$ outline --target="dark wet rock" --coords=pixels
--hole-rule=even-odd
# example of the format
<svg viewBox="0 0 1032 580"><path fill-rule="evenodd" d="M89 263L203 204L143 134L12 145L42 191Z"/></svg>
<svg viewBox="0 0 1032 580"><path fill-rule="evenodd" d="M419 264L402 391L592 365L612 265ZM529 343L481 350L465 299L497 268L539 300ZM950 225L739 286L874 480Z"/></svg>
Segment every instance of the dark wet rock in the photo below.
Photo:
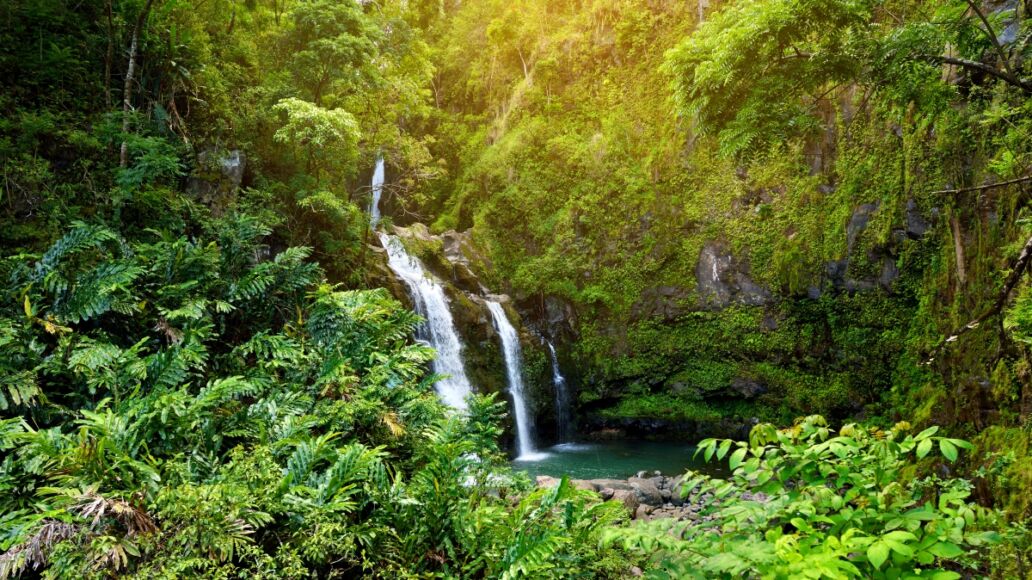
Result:
<svg viewBox="0 0 1032 580"><path fill-rule="evenodd" d="M858 237L866 228L872 216L879 208L881 202L875 202L860 205L854 211L847 226L847 252L851 253L856 243Z"/></svg>
<svg viewBox="0 0 1032 580"><path fill-rule="evenodd" d="M584 436L587 440L594 441L612 441L626 438L626 433L624 430L616 428L608 428L604 427L599 429L587 432Z"/></svg>
<svg viewBox="0 0 1032 580"><path fill-rule="evenodd" d="M209 148L197 152L196 167L187 184L187 191L218 214L226 209L244 181L247 157L243 151L237 150L220 151Z"/></svg>
<svg viewBox="0 0 1032 580"><path fill-rule="evenodd" d="M715 421L711 420L701 421L674 421L652 418L614 418L588 413L579 418L579 425L587 440L608 440L640 437L684 440L693 442L709 437L747 439L749 432L753 425L751 421L727 418Z"/></svg>
<svg viewBox="0 0 1032 580"><path fill-rule="evenodd" d="M765 385L757 381L743 377L735 377L731 382L730 389L746 399L751 399L766 393L768 389Z"/></svg>
<svg viewBox="0 0 1032 580"><path fill-rule="evenodd" d="M771 299L771 293L754 282L749 276L748 265L735 258L722 242L707 242L701 250L695 270L699 298L703 305L713 308L724 308L734 303L757 306L769 303Z"/></svg>
<svg viewBox="0 0 1032 580"><path fill-rule="evenodd" d="M695 307L691 300L692 293L686 288L675 286L660 286L653 288L647 288L643 290L639 298L631 308L631 316L638 320L657 317L667 321L672 321Z"/></svg>
<svg viewBox="0 0 1032 580"><path fill-rule="evenodd" d="M380 244L375 235L372 239L376 243L371 243L367 246L368 256L368 266L366 270L367 280L370 287L379 287L386 288L394 298L398 300L408 309L413 309L413 303L407 286L394 273L389 267L387 252Z"/></svg>
<svg viewBox="0 0 1032 580"><path fill-rule="evenodd" d="M889 257L884 257L883 261L881 273L878 280L879 284L886 290L890 290L894 281L899 277L899 271L895 261Z"/></svg>
<svg viewBox="0 0 1032 580"><path fill-rule="evenodd" d="M915 200L912 198L907 201L905 214L906 220L906 235L913 239L917 239L923 236L930 228L928 221L923 216L918 208Z"/></svg>

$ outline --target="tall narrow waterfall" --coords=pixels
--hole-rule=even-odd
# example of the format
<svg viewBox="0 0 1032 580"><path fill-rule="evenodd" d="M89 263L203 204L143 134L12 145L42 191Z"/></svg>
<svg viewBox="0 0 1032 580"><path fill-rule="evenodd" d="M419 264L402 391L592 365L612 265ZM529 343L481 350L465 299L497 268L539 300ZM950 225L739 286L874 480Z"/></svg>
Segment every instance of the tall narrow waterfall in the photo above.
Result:
<svg viewBox="0 0 1032 580"><path fill-rule="evenodd" d="M533 439L533 424L528 410L522 376L522 360L518 335L515 329L509 321L501 304L493 301L486 302L501 338L510 391L513 401L516 429L518 458L532 458L535 454Z"/></svg>
<svg viewBox="0 0 1032 580"><path fill-rule="evenodd" d="M435 387L444 404L463 411L468 407L465 400L472 390L462 361L462 345L455 326L443 288L424 268L420 261L406 251L399 239L384 232L377 232L383 246L387 250L389 267L408 286L416 311L426 320L417 332L418 338L425 341L436 350L437 355L433 362L433 371L446 377L436 383ZM373 200L370 210L372 224L374 228L379 218L378 204L384 181L383 162L381 158L377 163L372 182Z"/></svg>
<svg viewBox="0 0 1032 580"><path fill-rule="evenodd" d="M554 346L551 342L547 342L551 358L555 396L556 431L558 442L562 443L570 440L572 435L572 417L570 396L567 383L561 372Z"/></svg>
<svg viewBox="0 0 1032 580"><path fill-rule="evenodd" d="M383 158L381 157L377 159L371 183L372 195L369 212L370 216L370 227L375 230L381 217L379 206L381 198L383 186L385 179L385 166Z"/></svg>

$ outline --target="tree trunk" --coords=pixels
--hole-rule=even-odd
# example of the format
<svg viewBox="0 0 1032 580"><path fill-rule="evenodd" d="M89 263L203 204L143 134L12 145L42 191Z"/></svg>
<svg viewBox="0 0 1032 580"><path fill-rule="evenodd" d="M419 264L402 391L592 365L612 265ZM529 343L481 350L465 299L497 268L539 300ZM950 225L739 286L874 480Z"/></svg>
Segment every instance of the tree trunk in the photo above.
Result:
<svg viewBox="0 0 1032 580"><path fill-rule="evenodd" d="M963 239L958 218L954 217L950 220L954 242L956 261L957 278L960 285L963 285L966 281L965 258L963 244Z"/></svg>
<svg viewBox="0 0 1032 580"><path fill-rule="evenodd" d="M129 57L123 92L123 122L122 129L123 135L127 135L130 128L130 115L132 111L132 86L137 65L136 58L140 35L154 0L147 0L138 17L132 33L129 53ZM128 163L128 143L123 136L120 152L120 168L126 168Z"/></svg>
<svg viewBox="0 0 1032 580"><path fill-rule="evenodd" d="M105 58L104 85L105 93L105 102L109 110L112 106L111 95L111 72L114 55L114 44L115 40L114 33L112 0L107 0L106 5L107 33L107 48Z"/></svg>

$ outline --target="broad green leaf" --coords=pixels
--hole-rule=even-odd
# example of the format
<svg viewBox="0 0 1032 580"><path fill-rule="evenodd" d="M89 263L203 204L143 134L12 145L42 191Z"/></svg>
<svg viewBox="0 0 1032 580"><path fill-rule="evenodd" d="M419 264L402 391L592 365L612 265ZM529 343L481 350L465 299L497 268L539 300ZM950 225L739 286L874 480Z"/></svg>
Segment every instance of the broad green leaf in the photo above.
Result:
<svg viewBox="0 0 1032 580"><path fill-rule="evenodd" d="M738 466L742 464L744 458L747 452L747 448L743 447L737 450L733 453L729 459L729 466L731 470L735 470Z"/></svg>
<svg viewBox="0 0 1032 580"><path fill-rule="evenodd" d="M965 553L965 551L955 544L948 542L938 542L927 549L929 552L938 557L949 559L955 558Z"/></svg>
<svg viewBox="0 0 1032 580"><path fill-rule="evenodd" d="M915 437L915 440L920 441L925 439L935 434L939 430L939 426L933 426L924 430Z"/></svg>
<svg viewBox="0 0 1032 580"><path fill-rule="evenodd" d="M958 450L948 439L939 439L939 447L944 457L953 462L958 458Z"/></svg>
<svg viewBox="0 0 1032 580"><path fill-rule="evenodd" d="M923 439L917 446L917 458L924 458L930 451L932 447L932 439Z"/></svg>
<svg viewBox="0 0 1032 580"><path fill-rule="evenodd" d="M967 441L960 439L951 438L947 440L954 445L959 448L970 450L974 448L974 445Z"/></svg>
<svg viewBox="0 0 1032 580"><path fill-rule="evenodd" d="M723 442L719 447L717 453L717 459L721 460L725 457L729 450L733 440L728 439Z"/></svg>
<svg viewBox="0 0 1032 580"><path fill-rule="evenodd" d="M876 569L880 569L880 568L888 558L890 551L889 547L884 543L879 541L874 543L867 549L867 558Z"/></svg>

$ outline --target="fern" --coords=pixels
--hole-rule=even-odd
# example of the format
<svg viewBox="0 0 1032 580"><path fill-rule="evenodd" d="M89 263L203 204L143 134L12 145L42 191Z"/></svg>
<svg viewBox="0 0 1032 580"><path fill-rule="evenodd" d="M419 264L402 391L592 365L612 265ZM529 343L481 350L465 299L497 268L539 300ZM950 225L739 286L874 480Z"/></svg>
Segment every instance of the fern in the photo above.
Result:
<svg viewBox="0 0 1032 580"><path fill-rule="evenodd" d="M45 404L47 399L38 384L35 371L30 370L24 370L11 373L0 374L0 410L6 410L18 407L27 407L38 403Z"/></svg>
<svg viewBox="0 0 1032 580"><path fill-rule="evenodd" d="M80 221L75 221L71 223L72 229L64 236L54 243L42 257L34 268L31 281L38 282L53 272L64 259L88 249L100 249L110 242L116 242L123 253L129 253L128 247L115 232L102 226L90 225Z"/></svg>
<svg viewBox="0 0 1032 580"><path fill-rule="evenodd" d="M126 313L132 313L132 305L136 300L130 289L134 281L144 271L142 267L128 261L115 261L102 263L59 292L54 304L55 312L63 321L76 322L92 319L113 309Z"/></svg>

